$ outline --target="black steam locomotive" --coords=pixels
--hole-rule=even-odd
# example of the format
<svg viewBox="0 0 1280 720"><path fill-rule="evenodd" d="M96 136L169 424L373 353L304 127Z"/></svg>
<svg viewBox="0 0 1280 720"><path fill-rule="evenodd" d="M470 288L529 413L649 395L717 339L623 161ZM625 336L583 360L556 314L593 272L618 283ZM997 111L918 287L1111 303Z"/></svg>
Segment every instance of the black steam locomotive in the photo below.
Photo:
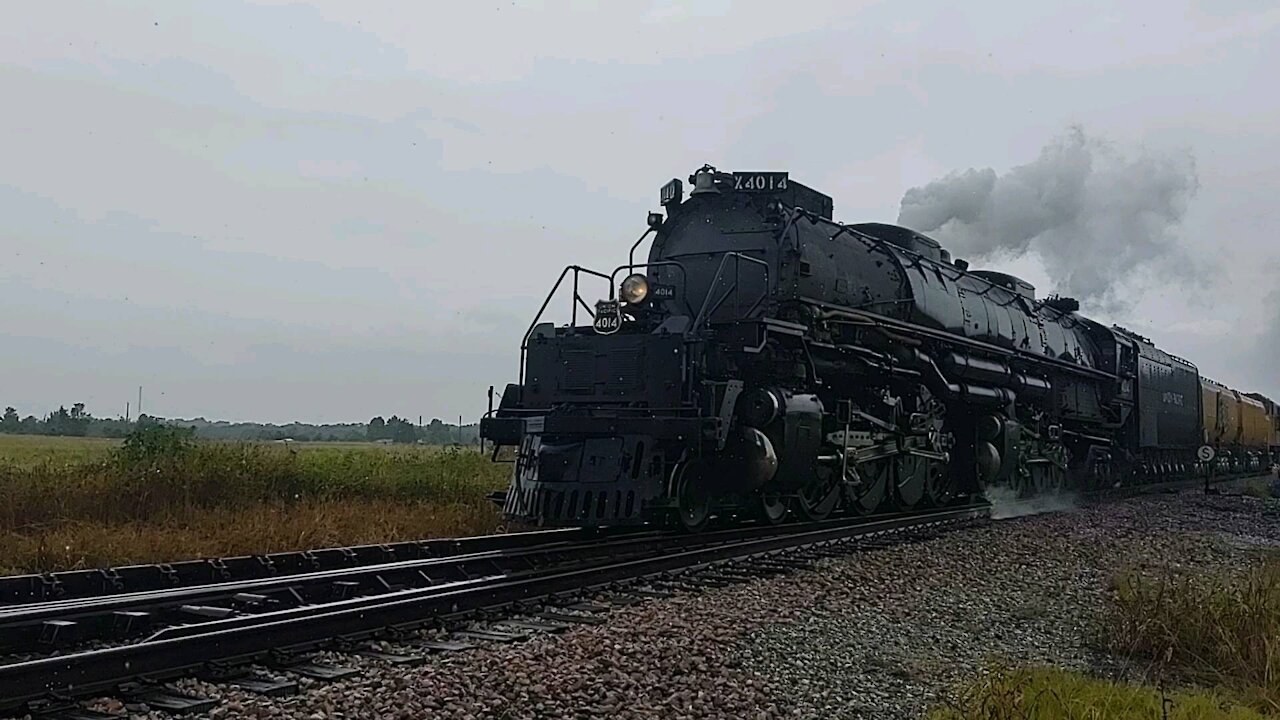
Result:
<svg viewBox="0 0 1280 720"><path fill-rule="evenodd" d="M1078 302L1064 297L1036 298L1033 286L1009 274L971 269L930 238L902 227L873 223L846 225L832 221L832 199L777 172L725 173L706 165L691 176L689 198L678 179L660 189L666 215L653 212L629 262L606 275L572 265L564 270L521 344L520 375L481 422L481 436L497 446L515 446L514 471L504 505L508 518L549 525L613 525L673 521L696 531L712 518L753 516L767 522L945 505L1000 485L1022 494L1174 479L1201 471L1200 375L1191 363L1163 352L1138 335L1078 316ZM538 322L554 295L571 287L572 320L566 327ZM591 305L582 297L587 283L608 284L608 297ZM635 251L652 234L647 262L635 262Z"/></svg>

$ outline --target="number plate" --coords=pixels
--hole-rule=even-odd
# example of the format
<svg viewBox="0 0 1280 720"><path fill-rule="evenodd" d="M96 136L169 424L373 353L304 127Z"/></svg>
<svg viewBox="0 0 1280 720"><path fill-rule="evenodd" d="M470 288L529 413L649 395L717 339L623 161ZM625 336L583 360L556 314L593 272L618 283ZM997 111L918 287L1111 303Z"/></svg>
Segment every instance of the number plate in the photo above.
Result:
<svg viewBox="0 0 1280 720"><path fill-rule="evenodd" d="M673 179L660 189L660 204L665 205L674 202L677 204L682 200L683 192L683 185L679 179Z"/></svg>
<svg viewBox="0 0 1280 720"><path fill-rule="evenodd" d="M789 177L787 172L733 172L734 190L744 192L775 192L788 190Z"/></svg>
<svg viewBox="0 0 1280 720"><path fill-rule="evenodd" d="M676 290L673 285L660 284L650 282L649 296L653 299L674 299Z"/></svg>
<svg viewBox="0 0 1280 720"><path fill-rule="evenodd" d="M592 327L600 334L614 334L620 329L622 323L621 306L618 300L602 300L596 302L596 311Z"/></svg>

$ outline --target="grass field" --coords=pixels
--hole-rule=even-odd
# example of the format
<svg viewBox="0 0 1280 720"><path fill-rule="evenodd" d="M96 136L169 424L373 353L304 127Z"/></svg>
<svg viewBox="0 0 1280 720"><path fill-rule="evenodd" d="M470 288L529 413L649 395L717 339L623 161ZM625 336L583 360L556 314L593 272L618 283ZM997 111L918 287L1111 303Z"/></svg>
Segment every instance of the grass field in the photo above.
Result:
<svg viewBox="0 0 1280 720"><path fill-rule="evenodd" d="M119 439L90 437L68 437L0 434L0 464L9 464L29 467L48 462L57 464L78 463L106 460L123 442ZM325 453L337 450L372 453L437 453L446 451L445 447L426 445L386 445L364 442L289 442L264 441L256 444L265 446L287 448L303 453ZM225 442L219 444L236 444Z"/></svg>
<svg viewBox="0 0 1280 720"><path fill-rule="evenodd" d="M36 466L44 463L71 464L105 460L112 451L120 447L122 441L118 439L75 437L58 437L31 435L14 435L0 434L0 464L11 464L26 467Z"/></svg>
<svg viewBox="0 0 1280 720"><path fill-rule="evenodd" d="M994 667L933 710L930 720L1101 720L1111 718L1127 720L1253 720L1280 716L1280 560L1273 556L1217 573L1197 576L1127 572L1113 581L1114 605L1106 626L1098 629L1104 643L1118 658L1124 658L1146 684L1122 683L1052 668Z"/></svg>
<svg viewBox="0 0 1280 720"><path fill-rule="evenodd" d="M500 516L485 495L504 486L510 465L492 463L471 449L341 443L257 443L185 442L159 452L134 453L118 440L0 435L0 572L29 572L203 557L492 532L500 529Z"/></svg>

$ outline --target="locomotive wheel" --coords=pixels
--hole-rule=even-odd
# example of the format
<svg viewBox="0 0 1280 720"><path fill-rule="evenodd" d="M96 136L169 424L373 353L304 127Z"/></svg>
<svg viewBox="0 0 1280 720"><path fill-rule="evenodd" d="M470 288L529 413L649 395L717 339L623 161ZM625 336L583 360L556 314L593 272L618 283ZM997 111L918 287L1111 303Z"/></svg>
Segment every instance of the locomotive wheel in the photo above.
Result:
<svg viewBox="0 0 1280 720"><path fill-rule="evenodd" d="M771 525L775 525L784 521L788 513L789 508L781 495L777 493L762 493L759 497L759 509L758 514L763 521Z"/></svg>
<svg viewBox="0 0 1280 720"><path fill-rule="evenodd" d="M705 527L711 517L711 496L697 464L687 463L677 469L676 486L677 517L681 526L687 531L698 532Z"/></svg>
<svg viewBox="0 0 1280 720"><path fill-rule="evenodd" d="M920 504L926 494L930 468L928 460L917 456L904 454L899 456L896 462L897 468L897 481L895 485L895 501L900 509L910 509Z"/></svg>
<svg viewBox="0 0 1280 720"><path fill-rule="evenodd" d="M924 498L926 502L939 507L947 505L954 498L954 487L949 466L938 462L928 462L928 467L925 486Z"/></svg>
<svg viewBox="0 0 1280 720"><path fill-rule="evenodd" d="M866 515L876 511L889 493L890 479L893 466L887 461L882 460L861 465L861 470L859 474L861 482L856 486L856 490L850 493L850 505L856 513Z"/></svg>
<svg viewBox="0 0 1280 720"><path fill-rule="evenodd" d="M817 475L808 483L801 487L796 497L796 509L801 517L809 521L818 521L826 519L835 509L840 498L840 484L835 478L825 479Z"/></svg>

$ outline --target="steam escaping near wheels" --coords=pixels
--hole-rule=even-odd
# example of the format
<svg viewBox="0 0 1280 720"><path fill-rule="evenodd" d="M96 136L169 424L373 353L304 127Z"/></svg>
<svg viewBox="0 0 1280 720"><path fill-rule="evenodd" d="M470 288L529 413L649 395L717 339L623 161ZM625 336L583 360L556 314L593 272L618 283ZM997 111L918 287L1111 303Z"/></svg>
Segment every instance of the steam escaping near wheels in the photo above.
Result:
<svg viewBox="0 0 1280 720"><path fill-rule="evenodd" d="M982 496L992 505L991 518L998 520L1074 509L1078 506L1079 496L1075 491L1058 491L1040 494L1029 497L1019 498L1016 490L1006 485L993 485L986 488Z"/></svg>

